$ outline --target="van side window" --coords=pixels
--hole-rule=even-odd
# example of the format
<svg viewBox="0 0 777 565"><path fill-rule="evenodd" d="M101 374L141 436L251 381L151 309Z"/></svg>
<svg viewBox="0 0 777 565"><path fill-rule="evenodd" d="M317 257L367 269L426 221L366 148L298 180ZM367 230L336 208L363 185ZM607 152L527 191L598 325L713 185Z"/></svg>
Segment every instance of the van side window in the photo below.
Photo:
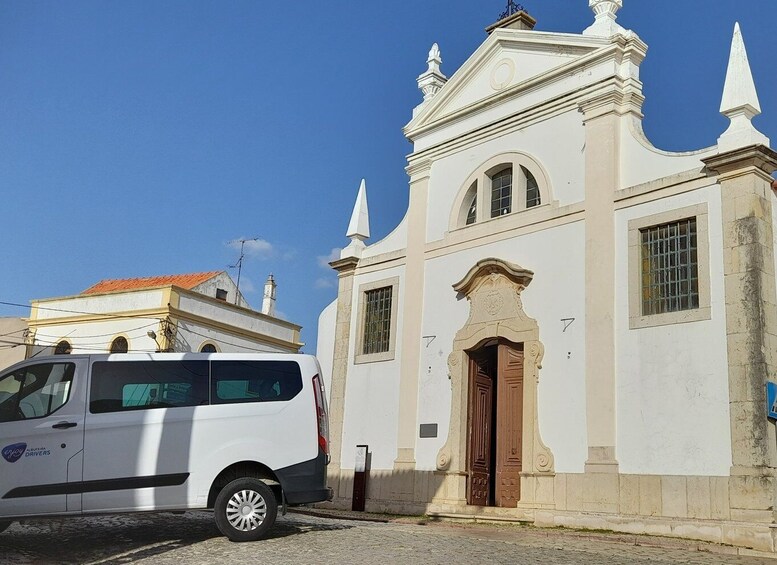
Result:
<svg viewBox="0 0 777 565"><path fill-rule="evenodd" d="M51 414L63 406L68 400L75 371L75 363L44 363L25 367L0 377L0 422L4 422L45 417Z"/></svg>
<svg viewBox="0 0 777 565"><path fill-rule="evenodd" d="M147 409L195 406L208 404L208 361L128 361L112 362L95 362L92 367L92 378L90 390L90 413L100 413Z"/></svg>
<svg viewBox="0 0 777 565"><path fill-rule="evenodd" d="M211 404L218 404L256 402L288 401L295 397L302 389L302 381L300 367L296 362L290 361L213 361L212 366Z"/></svg>

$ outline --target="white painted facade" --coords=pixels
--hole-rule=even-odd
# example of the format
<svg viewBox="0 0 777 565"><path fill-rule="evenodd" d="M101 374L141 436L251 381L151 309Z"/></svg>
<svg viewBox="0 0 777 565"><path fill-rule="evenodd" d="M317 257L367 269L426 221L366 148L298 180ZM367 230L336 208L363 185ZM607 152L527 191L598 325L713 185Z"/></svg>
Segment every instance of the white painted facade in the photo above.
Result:
<svg viewBox="0 0 777 565"><path fill-rule="evenodd" d="M481 47L448 79L442 73L439 47L430 50L427 72L417 78L424 97L404 131L415 148L408 158L410 201L406 217L386 239L367 245L370 225L363 182L346 236L352 240L332 265L339 273L338 298L320 317L318 355L329 387L333 453L330 477L338 505L350 505L355 447L367 443L372 458L367 508L436 514L508 517L541 525L569 525L695 537L774 552L777 547L773 526L777 488L777 437L765 409L765 388L777 364L777 292L774 281L777 215L771 186L777 155L749 120L760 111L739 28L735 28L721 112L732 120L717 146L676 154L655 148L642 132L640 65L648 48L637 35L614 22L621 0L590 0L596 22L581 34L534 32L532 18L522 11L495 25ZM521 487L500 499L501 438L493 441L487 498L478 499L478 424L475 397L477 359L498 342L522 353L518 427L500 419L498 399L487 437L510 438ZM699 305L654 315L642 310L644 257L640 239L647 229L687 219L696 221ZM391 338L378 355L368 352L365 301L375 288L392 289ZM512 205L508 214L492 216L493 178L510 165ZM536 181L540 202L530 208L527 170ZM501 364L492 381L497 398L504 373Z"/></svg>
<svg viewBox="0 0 777 565"><path fill-rule="evenodd" d="M32 301L29 334L27 340L29 355L54 353L57 344L66 343L72 353L110 352L115 340L122 337L126 340L129 352L199 352L207 345L221 352L298 352L302 344L299 339L300 326L251 309L226 272L219 272L189 289L168 283L140 289L135 279L129 279L126 288L95 293L91 291L73 296Z"/></svg>

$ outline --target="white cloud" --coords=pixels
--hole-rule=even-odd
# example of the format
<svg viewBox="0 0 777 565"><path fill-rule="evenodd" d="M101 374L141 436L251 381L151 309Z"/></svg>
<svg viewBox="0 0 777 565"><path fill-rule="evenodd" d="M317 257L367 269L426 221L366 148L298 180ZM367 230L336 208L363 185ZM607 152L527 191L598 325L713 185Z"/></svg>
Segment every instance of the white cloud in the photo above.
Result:
<svg viewBox="0 0 777 565"><path fill-rule="evenodd" d="M241 247L241 240L244 240L243 250L246 256L262 259L267 259L273 256L275 250L271 243L261 238L253 239L248 239L240 237L227 243L230 248L240 251Z"/></svg>
<svg viewBox="0 0 777 565"><path fill-rule="evenodd" d="M318 289L335 288L335 282L333 279L325 278L317 278L314 284L314 288Z"/></svg>
<svg viewBox="0 0 777 565"><path fill-rule="evenodd" d="M340 259L341 248L332 248L331 252L327 255L317 256L317 260L320 267L327 269L331 269L329 263L336 260Z"/></svg>

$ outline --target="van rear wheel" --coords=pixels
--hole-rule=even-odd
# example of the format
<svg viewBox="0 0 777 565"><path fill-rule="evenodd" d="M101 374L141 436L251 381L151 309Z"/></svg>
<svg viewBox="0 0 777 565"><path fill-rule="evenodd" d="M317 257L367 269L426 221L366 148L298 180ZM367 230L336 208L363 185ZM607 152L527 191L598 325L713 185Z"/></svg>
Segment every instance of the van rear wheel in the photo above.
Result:
<svg viewBox="0 0 777 565"><path fill-rule="evenodd" d="M221 490L216 498L214 506L215 521L220 531L231 540L236 542L255 541L261 539L270 527L274 524L277 514L277 501L273 492L265 483L258 479L252 478L240 478L229 483Z"/></svg>
<svg viewBox="0 0 777 565"><path fill-rule="evenodd" d="M7 529L13 523L10 521L0 521L0 533L1 533Z"/></svg>

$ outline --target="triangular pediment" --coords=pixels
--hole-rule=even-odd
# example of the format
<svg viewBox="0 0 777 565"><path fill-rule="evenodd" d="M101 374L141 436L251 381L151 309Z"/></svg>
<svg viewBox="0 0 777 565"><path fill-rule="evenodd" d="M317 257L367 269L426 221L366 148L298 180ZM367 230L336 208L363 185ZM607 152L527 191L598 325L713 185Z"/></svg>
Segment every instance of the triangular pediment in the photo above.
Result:
<svg viewBox="0 0 777 565"><path fill-rule="evenodd" d="M413 131L480 105L492 98L496 99L517 86L547 74L555 69L566 67L596 50L609 44L608 40L571 34L547 33L532 31L505 29L497 29L489 37L454 74L437 94L418 109L413 119L405 128L406 133Z"/></svg>

